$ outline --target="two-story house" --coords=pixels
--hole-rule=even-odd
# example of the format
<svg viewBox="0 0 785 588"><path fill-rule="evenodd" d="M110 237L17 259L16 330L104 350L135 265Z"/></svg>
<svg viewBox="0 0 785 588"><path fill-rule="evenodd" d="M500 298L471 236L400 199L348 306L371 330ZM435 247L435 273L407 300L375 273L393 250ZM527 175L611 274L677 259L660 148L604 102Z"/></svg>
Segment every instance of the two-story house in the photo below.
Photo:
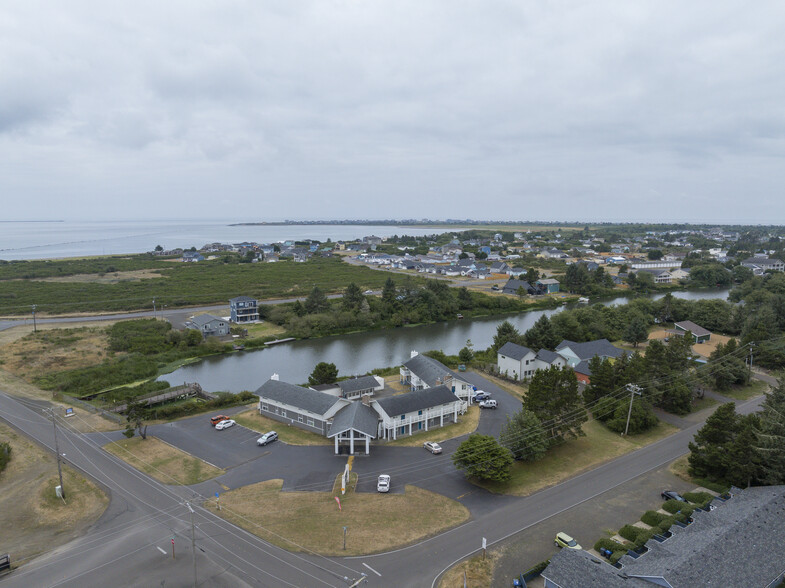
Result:
<svg viewBox="0 0 785 588"><path fill-rule="evenodd" d="M256 299L246 296L240 296L230 299L230 303L231 315L230 320L235 323L244 323L255 322L259 321L258 302Z"/></svg>
<svg viewBox="0 0 785 588"><path fill-rule="evenodd" d="M474 386L439 361L412 350L410 359L403 363L400 369L400 383L410 386L411 390L419 390L443 385L448 386L458 398L470 401L471 393L474 389Z"/></svg>
<svg viewBox="0 0 785 588"><path fill-rule="evenodd" d="M422 389L390 397L372 401L371 406L376 410L380 417L379 430L379 437L386 439L395 439L399 436L443 426L447 423L457 422L462 403L458 397L446 385L440 385L435 387Z"/></svg>

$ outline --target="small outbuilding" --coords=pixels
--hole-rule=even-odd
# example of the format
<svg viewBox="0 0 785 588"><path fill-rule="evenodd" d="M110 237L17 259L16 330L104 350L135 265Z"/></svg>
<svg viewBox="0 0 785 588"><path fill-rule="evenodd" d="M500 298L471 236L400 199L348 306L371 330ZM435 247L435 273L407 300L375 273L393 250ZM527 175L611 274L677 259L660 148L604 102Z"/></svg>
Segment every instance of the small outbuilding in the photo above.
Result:
<svg viewBox="0 0 785 588"><path fill-rule="evenodd" d="M711 332L704 328L690 321L682 321L674 324L675 329L677 334L685 335L687 332L691 333L696 344L704 343L710 340Z"/></svg>

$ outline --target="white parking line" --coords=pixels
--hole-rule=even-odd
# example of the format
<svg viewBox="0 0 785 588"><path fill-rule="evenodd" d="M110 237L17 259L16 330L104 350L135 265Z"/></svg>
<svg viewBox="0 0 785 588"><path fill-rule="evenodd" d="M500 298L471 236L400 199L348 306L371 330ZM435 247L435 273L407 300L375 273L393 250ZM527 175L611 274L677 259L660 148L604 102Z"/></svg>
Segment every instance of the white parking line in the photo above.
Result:
<svg viewBox="0 0 785 588"><path fill-rule="evenodd" d="M157 548L162 554L167 555L167 552L159 546L156 546Z"/></svg>
<svg viewBox="0 0 785 588"><path fill-rule="evenodd" d="M371 571L378 575L380 577L383 575L377 571L367 564L363 562L363 564L362 565L369 569Z"/></svg>

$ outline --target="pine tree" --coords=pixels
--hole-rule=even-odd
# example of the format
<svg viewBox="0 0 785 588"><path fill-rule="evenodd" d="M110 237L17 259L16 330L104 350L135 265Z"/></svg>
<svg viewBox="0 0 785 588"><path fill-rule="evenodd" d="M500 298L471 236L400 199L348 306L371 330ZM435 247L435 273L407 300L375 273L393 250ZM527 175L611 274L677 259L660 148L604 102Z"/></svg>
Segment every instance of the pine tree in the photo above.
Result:
<svg viewBox="0 0 785 588"><path fill-rule="evenodd" d="M777 386L772 388L766 395L759 414L760 424L756 432L757 441L756 445L762 457L763 478L767 484L785 484L785 379L780 379Z"/></svg>
<svg viewBox="0 0 785 588"><path fill-rule="evenodd" d="M536 351L543 348L548 349L554 349L559 344L560 338L547 315L542 315L528 331L524 334L524 344Z"/></svg>
<svg viewBox="0 0 785 588"><path fill-rule="evenodd" d="M513 457L508 449L501 446L495 438L489 435L471 434L465 441L460 444L451 459L457 468L465 470L467 476L486 480L503 482L510 479L510 468L513 462Z"/></svg>
<svg viewBox="0 0 785 588"><path fill-rule="evenodd" d="M736 430L738 421L734 403L730 402L720 406L706 421L705 425L694 435L694 442L689 443L690 454L688 458L690 475L717 481L721 481L725 479L728 467L728 451Z"/></svg>
<svg viewBox="0 0 785 588"><path fill-rule="evenodd" d="M325 295L318 286L314 286L311 292L305 300L304 306L306 313L313 314L326 311L329 307L329 303Z"/></svg>
<svg viewBox="0 0 785 588"><path fill-rule="evenodd" d="M348 310L355 311L359 310L360 306L365 299L359 286L354 283L350 283L344 291L342 302L342 306L344 310Z"/></svg>
<svg viewBox="0 0 785 588"><path fill-rule="evenodd" d="M547 451L548 443L545 433L537 416L530 411L524 409L507 418L507 422L500 433L500 444L510 450L515 460L534 461L543 457Z"/></svg>
<svg viewBox="0 0 785 588"><path fill-rule="evenodd" d="M575 438L583 435L581 426L587 419L587 415L582 403L577 385L577 379L573 370L553 366L546 370L537 370L531 380L527 394L523 402L523 408L534 413L541 422L547 433L549 439L552 443L571 438Z"/></svg>
<svg viewBox="0 0 785 588"><path fill-rule="evenodd" d="M505 320L497 326L497 332L493 339L492 350L494 354L507 342L520 343L521 337L519 332L509 321Z"/></svg>

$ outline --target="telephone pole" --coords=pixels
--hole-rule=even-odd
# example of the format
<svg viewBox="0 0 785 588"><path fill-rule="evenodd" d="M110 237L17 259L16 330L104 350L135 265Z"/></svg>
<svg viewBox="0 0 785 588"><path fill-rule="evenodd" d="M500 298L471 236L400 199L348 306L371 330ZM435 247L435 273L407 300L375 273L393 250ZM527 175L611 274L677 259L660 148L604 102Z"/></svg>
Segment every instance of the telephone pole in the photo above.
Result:
<svg viewBox="0 0 785 588"><path fill-rule="evenodd" d="M750 345L749 354L749 372L750 378L752 373L753 357L753 349L755 345L754 342L750 342L749 347Z"/></svg>
<svg viewBox="0 0 785 588"><path fill-rule="evenodd" d="M154 308L154 318L157 318L156 313L156 302L154 297L152 300L152 301Z"/></svg>
<svg viewBox="0 0 785 588"><path fill-rule="evenodd" d="M631 416L632 405L633 401L635 395L641 395L641 388L634 384L628 384L627 388L631 393L630 405L629 407L626 425L624 435L626 436L628 432L629 424Z"/></svg>
<svg viewBox="0 0 785 588"><path fill-rule="evenodd" d="M193 573L194 581L193 579L194 588L198 587L197 586L197 566L196 557L195 536L194 515L194 511L189 503L187 502L185 503L188 508L190 512L191 522L192 540L193 562Z"/></svg>
<svg viewBox="0 0 785 588"><path fill-rule="evenodd" d="M54 431L55 449L57 457L57 463L59 479L61 491L61 497L65 500L65 491L63 483L62 471L61 466L61 456L59 450L56 421L55 417L54 408L47 409L48 410L52 418L53 429Z"/></svg>
<svg viewBox="0 0 785 588"><path fill-rule="evenodd" d="M33 304L32 307L32 314L34 325L34 332L37 332L36 317L36 311L37 305Z"/></svg>

